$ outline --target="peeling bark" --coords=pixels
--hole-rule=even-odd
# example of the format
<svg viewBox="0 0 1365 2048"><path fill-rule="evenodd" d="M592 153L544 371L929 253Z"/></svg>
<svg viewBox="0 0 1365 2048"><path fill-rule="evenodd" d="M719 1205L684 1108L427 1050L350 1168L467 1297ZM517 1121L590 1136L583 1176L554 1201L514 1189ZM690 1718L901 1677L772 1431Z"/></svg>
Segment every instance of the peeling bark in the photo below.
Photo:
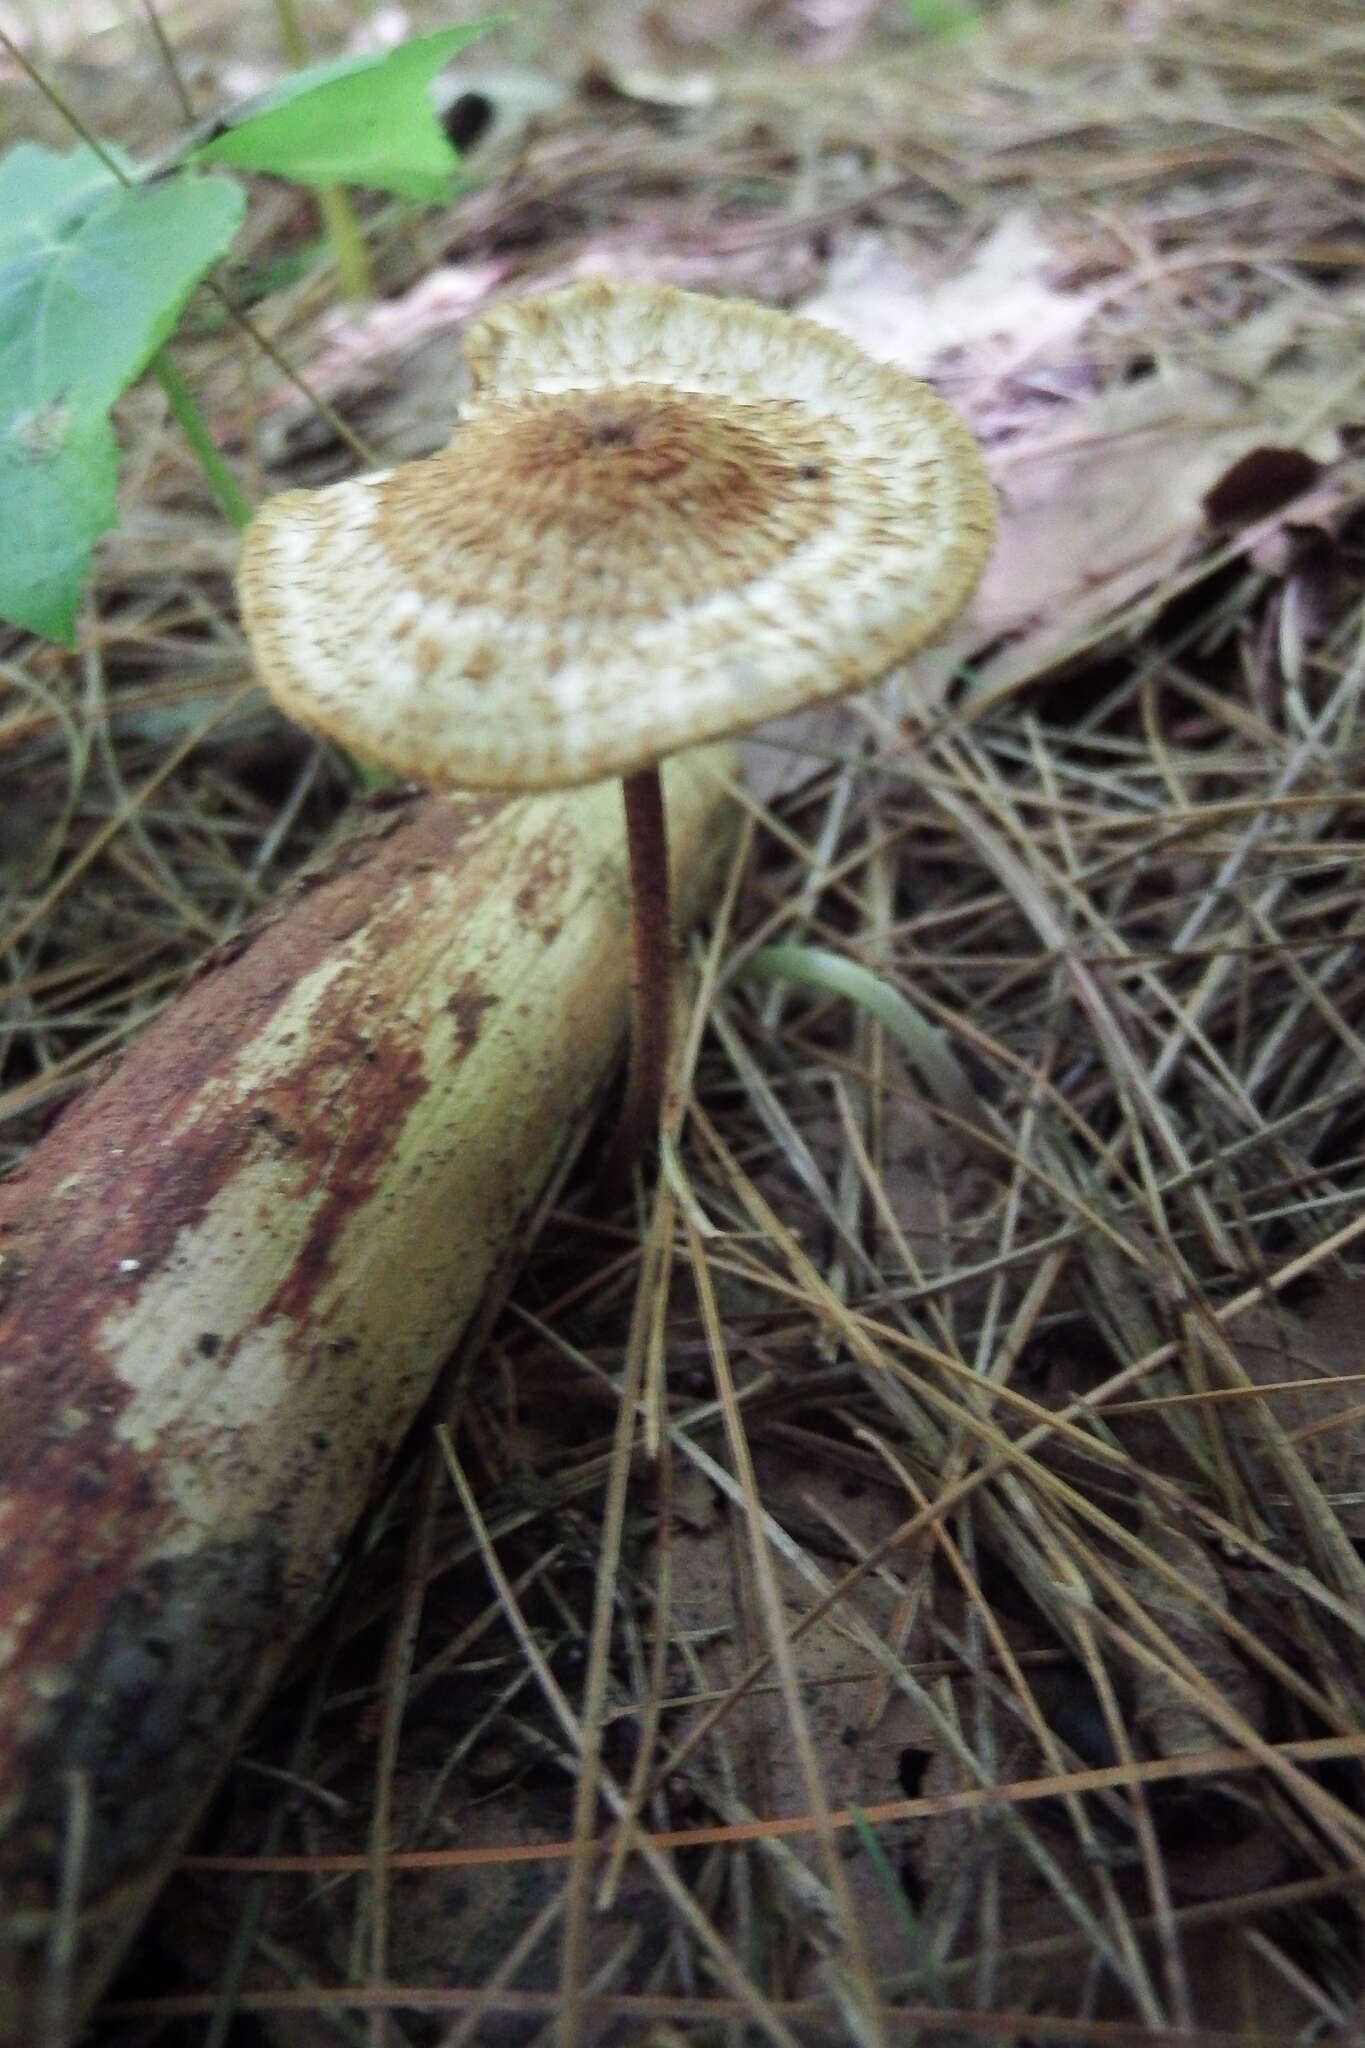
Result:
<svg viewBox="0 0 1365 2048"><path fill-rule="evenodd" d="M539 1200L582 1138L620 1047L629 1000L624 844L615 784L526 801L487 796L409 801L375 815L238 943L213 959L104 1084L73 1105L0 1192L0 2041L64 2038L88 2009L318 1599L376 1480L496 1278L523 1249ZM671 823L682 904L695 912L726 813L711 758L698 755L670 767Z"/></svg>

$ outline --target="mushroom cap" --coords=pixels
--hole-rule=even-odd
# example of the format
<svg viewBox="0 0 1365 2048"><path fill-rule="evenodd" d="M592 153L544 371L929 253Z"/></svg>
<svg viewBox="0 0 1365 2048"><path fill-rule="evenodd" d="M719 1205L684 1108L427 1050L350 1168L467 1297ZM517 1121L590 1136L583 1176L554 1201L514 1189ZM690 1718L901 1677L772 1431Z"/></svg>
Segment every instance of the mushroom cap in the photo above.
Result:
<svg viewBox="0 0 1365 2048"><path fill-rule="evenodd" d="M451 444L437 455L320 489L287 492L266 503L247 534L238 581L244 618L263 681L290 715L363 756L434 787L548 788L636 770L671 752L866 685L941 631L964 604L985 561L993 528L994 500L974 438L952 409L925 385L811 322L775 311L663 287L590 281L492 309L464 337L470 385Z"/></svg>

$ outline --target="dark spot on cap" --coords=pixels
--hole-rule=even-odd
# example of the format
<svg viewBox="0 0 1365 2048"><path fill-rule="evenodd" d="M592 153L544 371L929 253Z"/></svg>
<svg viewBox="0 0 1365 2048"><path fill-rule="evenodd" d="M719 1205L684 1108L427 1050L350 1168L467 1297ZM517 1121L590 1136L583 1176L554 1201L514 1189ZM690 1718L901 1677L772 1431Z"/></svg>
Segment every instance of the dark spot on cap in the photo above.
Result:
<svg viewBox="0 0 1365 2048"><path fill-rule="evenodd" d="M636 434L634 424L626 419L604 420L590 430L586 437L590 445L631 447L635 444Z"/></svg>

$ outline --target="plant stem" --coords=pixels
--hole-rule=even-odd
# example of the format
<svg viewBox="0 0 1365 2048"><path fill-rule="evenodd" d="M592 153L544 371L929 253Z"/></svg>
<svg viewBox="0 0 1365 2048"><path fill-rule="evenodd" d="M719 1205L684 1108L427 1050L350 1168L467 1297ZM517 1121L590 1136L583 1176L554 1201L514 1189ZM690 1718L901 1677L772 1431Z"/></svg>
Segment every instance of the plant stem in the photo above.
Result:
<svg viewBox="0 0 1365 2048"><path fill-rule="evenodd" d="M323 224L330 246L342 295L351 302L362 303L372 301L376 295L375 280L369 251L348 195L342 187L332 186L318 189L316 195Z"/></svg>
<svg viewBox="0 0 1365 2048"><path fill-rule="evenodd" d="M365 302L375 298L375 284L369 253L349 198L343 187L336 186L317 189L319 211L333 257L342 294L350 301ZM287 62L296 69L304 68L308 60L307 44L294 0L272 0L281 46Z"/></svg>
<svg viewBox="0 0 1365 2048"><path fill-rule="evenodd" d="M656 1140L663 1111L668 1065L674 958L665 813L659 767L653 766L622 778L631 896L633 1019L625 1095L599 1176L599 1188L609 1196L620 1193L632 1169Z"/></svg>
<svg viewBox="0 0 1365 2048"><path fill-rule="evenodd" d="M166 349L162 348L153 356L150 366L166 397L172 413L197 460L211 490L231 524L239 530L244 529L252 518L251 510L233 474L214 443L197 402Z"/></svg>

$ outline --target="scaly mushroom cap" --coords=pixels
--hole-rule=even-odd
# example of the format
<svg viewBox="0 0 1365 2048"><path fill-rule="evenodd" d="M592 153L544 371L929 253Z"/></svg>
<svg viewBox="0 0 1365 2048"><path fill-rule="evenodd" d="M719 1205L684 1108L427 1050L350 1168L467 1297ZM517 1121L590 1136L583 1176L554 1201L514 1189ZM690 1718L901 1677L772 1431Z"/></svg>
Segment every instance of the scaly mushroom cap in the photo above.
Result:
<svg viewBox="0 0 1365 2048"><path fill-rule="evenodd" d="M431 786L552 787L633 771L673 751L864 686L942 630L965 602L985 561L993 525L993 496L969 429L928 387L812 323L778 312L667 288L593 281L497 308L469 328L464 347L471 385L452 443L433 457L318 490L288 492L267 503L248 532L239 576L242 610L263 681L291 716L366 757Z"/></svg>

